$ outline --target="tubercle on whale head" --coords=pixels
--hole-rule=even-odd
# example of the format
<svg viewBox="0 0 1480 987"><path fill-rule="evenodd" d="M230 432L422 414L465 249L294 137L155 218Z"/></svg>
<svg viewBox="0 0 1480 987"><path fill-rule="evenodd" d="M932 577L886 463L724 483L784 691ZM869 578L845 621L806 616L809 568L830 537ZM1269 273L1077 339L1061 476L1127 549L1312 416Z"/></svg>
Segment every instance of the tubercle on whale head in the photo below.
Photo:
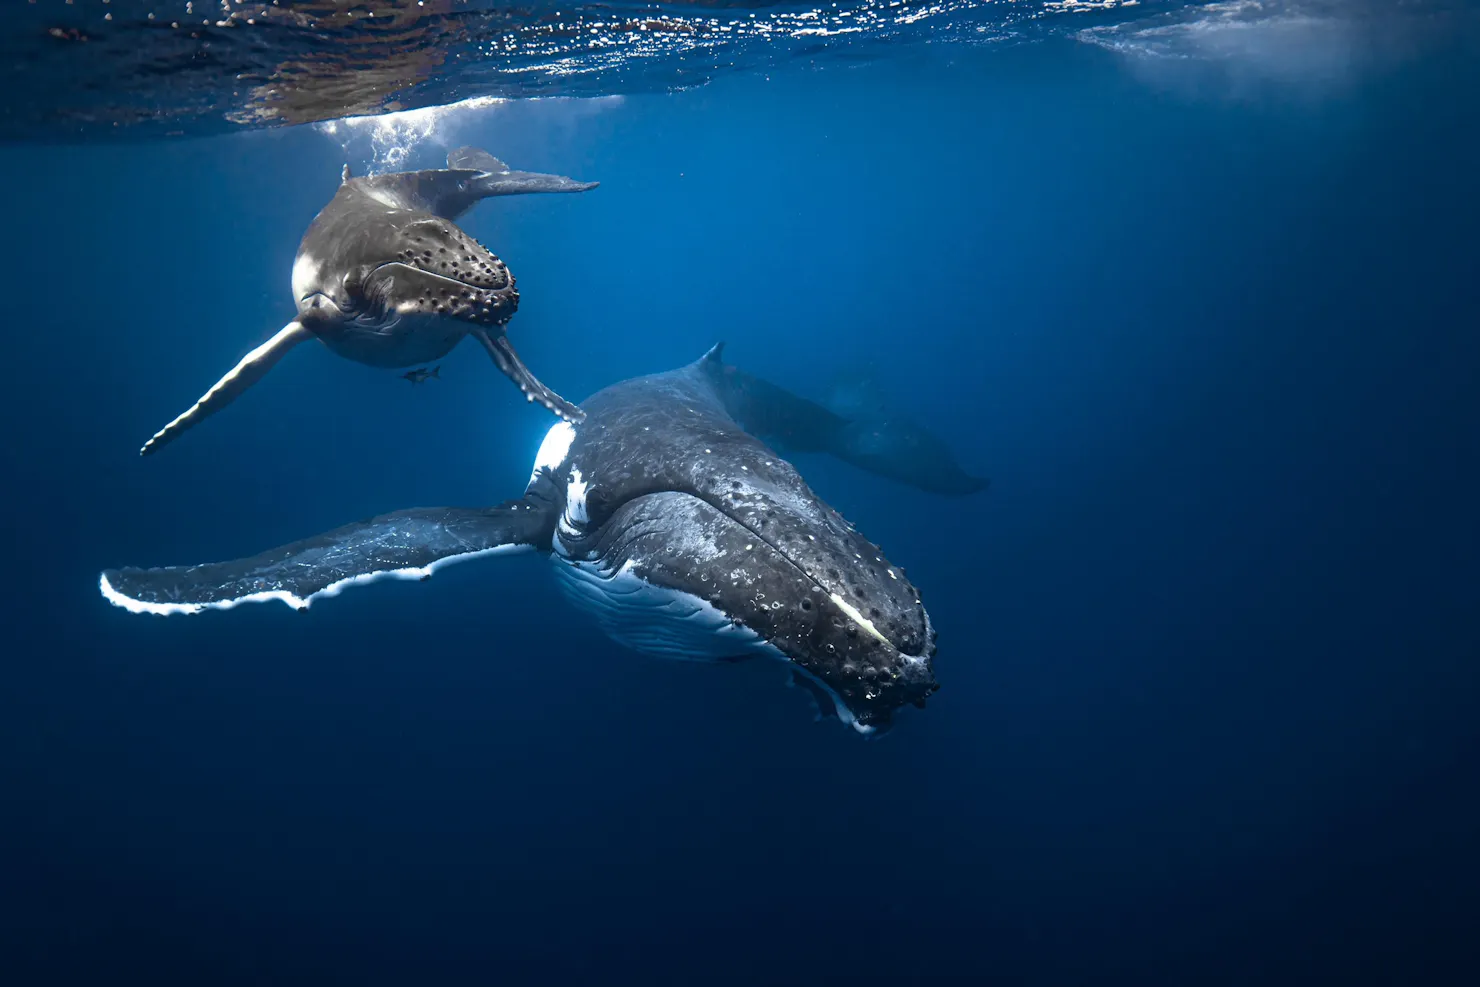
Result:
<svg viewBox="0 0 1480 987"><path fill-rule="evenodd" d="M884 729L897 708L920 704L939 688L932 668L937 636L918 590L896 565L838 514L820 502L796 509L784 486L774 493L768 481L730 481L724 495L726 512L747 531L755 532L757 549L761 538L785 562L767 586L768 598L783 605L770 608L766 636L791 659L827 687L852 716L855 729ZM742 468L742 477L759 472Z"/></svg>
<svg viewBox="0 0 1480 987"><path fill-rule="evenodd" d="M643 580L693 595L761 639L834 698L838 716L863 734L885 729L898 707L920 704L938 689L933 668L935 631L913 586L879 555L862 558L863 541L846 531L804 516L784 518L785 499L769 501L760 510L773 512L763 523L744 510L723 509L702 496L663 490L613 506L604 499L600 480L583 475L566 482L566 510L559 536L567 551L579 552L597 547L609 566L631 561Z"/></svg>
<svg viewBox="0 0 1480 987"><path fill-rule="evenodd" d="M920 607L927 626L919 655L907 654L877 631L872 622L835 594L829 596L824 631L814 635L806 649L786 648L790 658L831 691L842 708L838 715L861 733L880 733L891 726L895 711L907 705L919 708L941 687L933 671L933 658L936 651L934 629Z"/></svg>
<svg viewBox="0 0 1480 987"><path fill-rule="evenodd" d="M530 479L554 484L561 498L554 554L609 572L630 571L632 578L692 600L705 612L718 612L736 629L753 634L831 701L823 705L860 733L875 734L887 729L897 708L922 705L939 687L932 670L937 638L918 591L901 568L888 561L881 550L811 492L789 464L749 437L704 436L695 444L696 455L665 458L666 443L656 438L667 419L641 412L621 422L636 444L614 474L591 470L576 427L562 423L548 430Z"/></svg>

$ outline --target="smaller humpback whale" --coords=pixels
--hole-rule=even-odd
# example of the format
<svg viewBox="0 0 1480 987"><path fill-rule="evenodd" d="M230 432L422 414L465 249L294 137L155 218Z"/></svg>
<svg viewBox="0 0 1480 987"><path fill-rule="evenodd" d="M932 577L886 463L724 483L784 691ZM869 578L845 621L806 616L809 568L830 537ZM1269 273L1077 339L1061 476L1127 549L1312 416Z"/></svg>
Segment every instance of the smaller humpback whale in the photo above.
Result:
<svg viewBox="0 0 1480 987"><path fill-rule="evenodd" d="M237 561L162 568L105 570L99 581L105 599L134 613L187 614L276 599L299 609L354 586L384 578L424 580L445 564L520 550L548 558L565 596L621 645L660 657L722 662L755 657L779 658L816 701L818 710L868 734L886 726L902 705L921 706L938 687L933 668L937 636L918 593L903 571L811 490L793 466L744 429L725 408L730 373L717 346L693 365L611 385L585 401L582 424L558 423L545 435L523 497L495 507L414 509L385 514ZM776 388L748 396L754 415L785 417L796 397Z"/></svg>
<svg viewBox="0 0 1480 987"><path fill-rule="evenodd" d="M915 422L889 408L872 384L850 377L835 384L827 407L809 400L732 366L723 366L720 392L728 413L753 434L785 453L827 453L856 467L925 491L946 496L961 496L987 490L990 480L966 473L944 441Z"/></svg>
<svg viewBox="0 0 1480 987"><path fill-rule="evenodd" d="M190 408L151 437L139 453L148 456L230 402L263 377L292 347L315 337L340 356L375 367L390 368L429 363L443 357L469 333L479 341L502 372L526 395L567 420L579 420L581 411L541 383L522 362L504 333L519 304L514 278L503 261L457 227L453 222L484 197L541 192L583 192L598 185L559 176L514 171L485 151L466 147L450 152L447 169L353 177L346 165L337 194L311 223L300 244L292 272L292 289L299 316L266 342L250 352Z"/></svg>

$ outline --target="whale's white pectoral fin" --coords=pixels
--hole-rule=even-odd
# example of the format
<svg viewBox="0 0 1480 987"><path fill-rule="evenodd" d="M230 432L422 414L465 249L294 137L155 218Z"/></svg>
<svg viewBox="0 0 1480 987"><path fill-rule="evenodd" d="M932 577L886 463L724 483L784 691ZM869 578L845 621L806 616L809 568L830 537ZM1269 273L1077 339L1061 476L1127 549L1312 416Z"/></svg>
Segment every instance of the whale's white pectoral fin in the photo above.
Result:
<svg viewBox="0 0 1480 987"><path fill-rule="evenodd" d="M537 547L547 538L551 518L547 503L535 496L488 509L438 508L404 510L351 524L250 557L228 562L146 569L128 568L104 571L99 580L100 593L111 603L135 613L192 614L211 609L229 609L243 603L279 600L301 610L317 599L338 595L343 589L384 579L424 580L446 564Z"/></svg>
<svg viewBox="0 0 1480 987"><path fill-rule="evenodd" d="M180 434L233 401L245 390L261 379L291 348L313 337L311 333L295 320L286 326L269 340L249 353L187 410L151 437L140 450L140 455L148 455L177 438Z"/></svg>

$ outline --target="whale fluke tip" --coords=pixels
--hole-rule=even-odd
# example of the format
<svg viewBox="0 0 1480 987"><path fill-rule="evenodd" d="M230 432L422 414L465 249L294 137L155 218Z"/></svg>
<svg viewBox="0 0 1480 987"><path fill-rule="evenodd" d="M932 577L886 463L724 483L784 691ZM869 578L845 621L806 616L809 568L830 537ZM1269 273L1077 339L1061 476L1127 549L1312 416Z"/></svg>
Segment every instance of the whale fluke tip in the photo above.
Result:
<svg viewBox="0 0 1480 987"><path fill-rule="evenodd" d="M469 146L463 146L449 152L447 160L449 170L473 170L495 175L505 175L512 172L508 165L485 150Z"/></svg>

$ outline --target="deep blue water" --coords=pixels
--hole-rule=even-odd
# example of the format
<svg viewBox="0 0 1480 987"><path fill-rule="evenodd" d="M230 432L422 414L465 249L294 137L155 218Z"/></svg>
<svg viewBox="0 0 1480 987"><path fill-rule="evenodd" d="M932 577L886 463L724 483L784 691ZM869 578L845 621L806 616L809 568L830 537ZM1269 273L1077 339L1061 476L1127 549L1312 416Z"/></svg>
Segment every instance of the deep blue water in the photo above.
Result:
<svg viewBox="0 0 1480 987"><path fill-rule="evenodd" d="M516 166L602 181L593 193L484 202L462 224L511 263L524 299L509 334L544 380L576 400L617 379L688 363L719 339L737 365L817 397L835 372L872 362L895 398L994 485L971 499L936 498L816 457L796 459L812 486L910 571L939 630L941 692L877 743L820 723L776 667L671 664L621 651L565 603L541 562L520 557L455 567L426 583L375 584L297 613L273 603L187 619L133 617L98 597L99 569L234 557L399 506L494 503L519 493L550 416L524 402L469 343L423 388L305 347L233 406L154 458L138 459L138 444L293 314L287 276L302 229L335 189L346 149L319 129L299 128L178 142L0 148L6 222L0 257L7 313L5 687L0 705L0 980L7 984L152 983L1462 983L1480 955L1477 834L1480 368L1476 315L1480 85L1474 49L1457 43L1308 88L1281 77L1245 87L1145 77L1111 51L1061 41L1006 50L913 48L859 66L738 73L687 92L586 103L537 101L469 111L444 138L487 147ZM414 147L409 164L435 167L445 143Z"/></svg>

